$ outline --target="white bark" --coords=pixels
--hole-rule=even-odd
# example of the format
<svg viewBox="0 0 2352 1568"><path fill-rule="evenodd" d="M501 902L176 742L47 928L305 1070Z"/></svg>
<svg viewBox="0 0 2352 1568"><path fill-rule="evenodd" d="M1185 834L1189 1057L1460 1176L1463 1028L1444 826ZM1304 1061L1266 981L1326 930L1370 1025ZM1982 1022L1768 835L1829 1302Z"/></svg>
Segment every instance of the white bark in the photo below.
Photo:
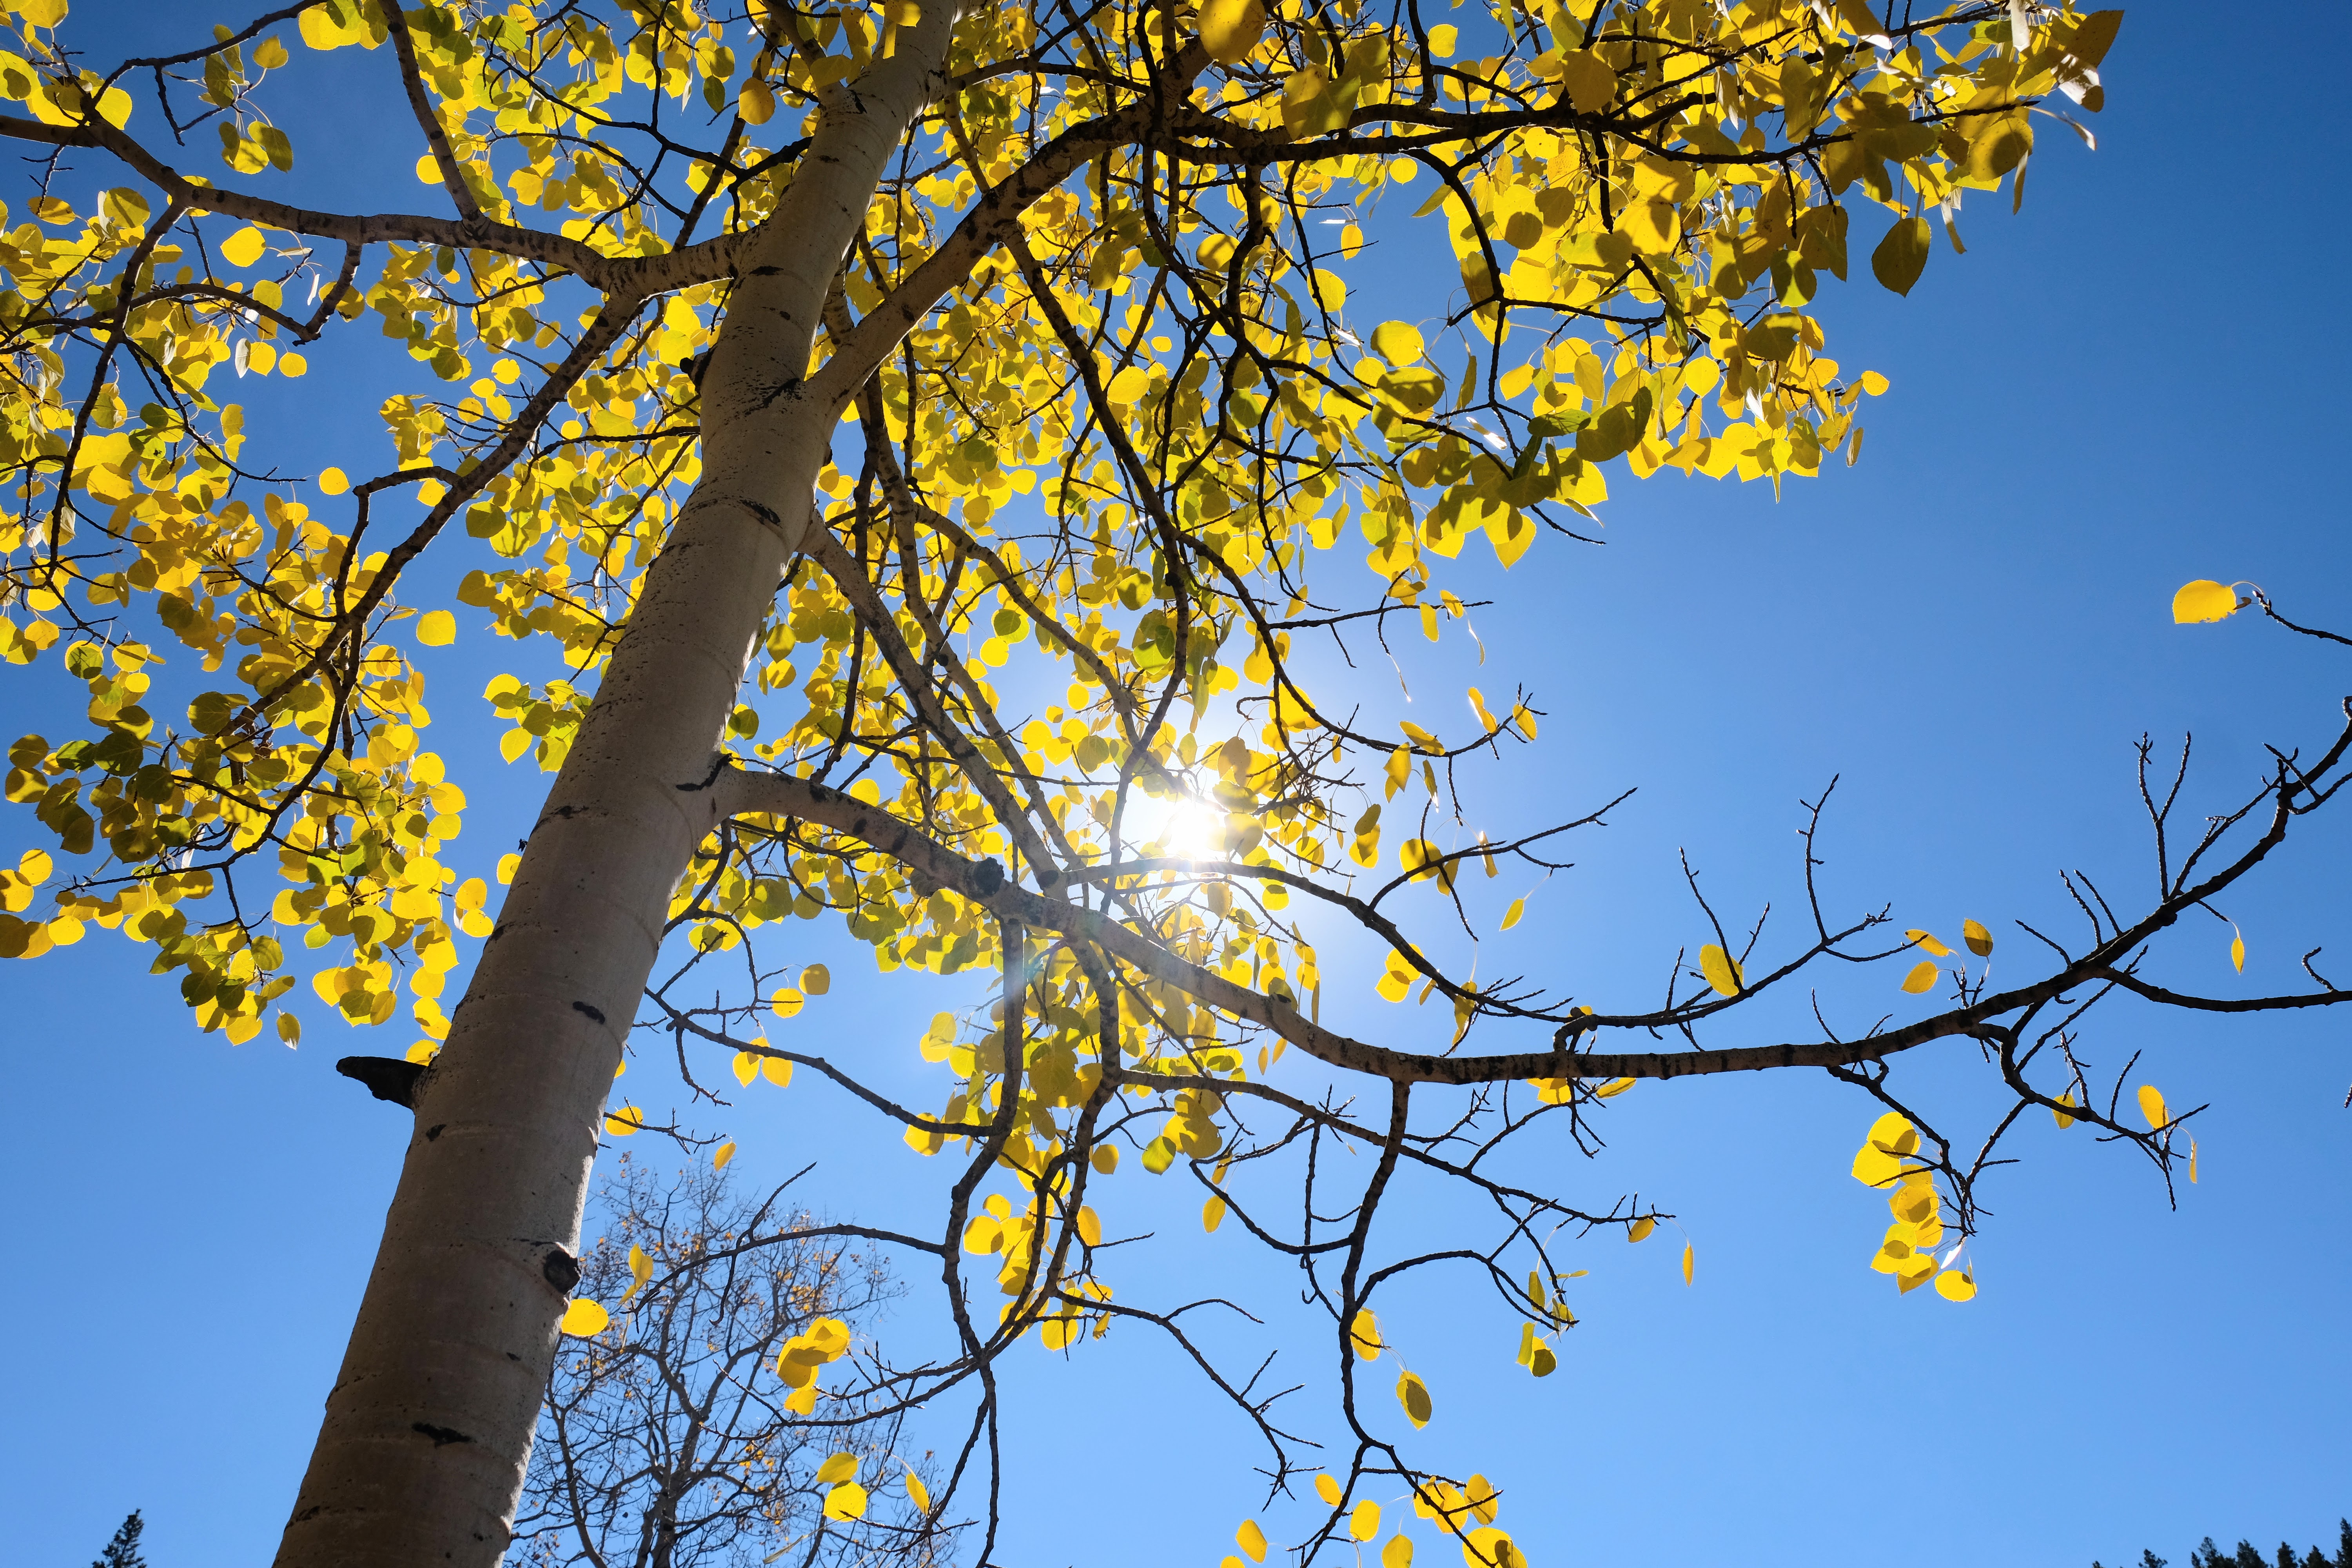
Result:
<svg viewBox="0 0 2352 1568"><path fill-rule="evenodd" d="M679 875L719 819L711 778L715 749L781 574L809 523L812 483L827 456L840 405L801 395L821 307L889 157L940 81L951 16L938 6L831 109L774 216L742 254L741 275L704 382L704 475L659 557L536 827L439 1058L415 1092L415 1127L373 1269L278 1562L310 1568L496 1563L504 1552L558 1333L601 1117Z"/></svg>

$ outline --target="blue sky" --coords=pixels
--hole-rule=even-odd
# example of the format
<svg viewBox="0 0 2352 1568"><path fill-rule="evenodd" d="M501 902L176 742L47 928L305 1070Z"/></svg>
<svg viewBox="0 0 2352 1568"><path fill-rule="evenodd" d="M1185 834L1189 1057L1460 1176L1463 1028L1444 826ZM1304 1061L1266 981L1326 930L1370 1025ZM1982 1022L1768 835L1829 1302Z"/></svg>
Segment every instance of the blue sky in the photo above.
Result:
<svg viewBox="0 0 2352 1568"><path fill-rule="evenodd" d="M2350 343L2325 298L2346 233L2322 111L2278 51L2240 51L2220 92L2210 28L2154 5L2134 10L2111 57L2096 154L2046 129L2021 216L1982 200L1907 301L1864 283L1830 291L1833 354L1889 375L1859 468L1786 489L1614 477L1602 549L1544 542L1510 574L1468 565L1487 665L1451 640L1409 668L1421 703L1524 679L1549 713L1539 747L1475 784L1482 826L1534 825L1640 786L1489 961L1555 976L1592 998L1647 996L1695 924L1674 856L1686 848L1728 912L1795 909L1799 798L1841 777L1827 840L1832 900L1945 931L1973 916L2004 935L1998 962L2030 963L2009 920L2063 921L2062 866L2143 897L2149 870L2130 773L2132 739L2197 734L2192 816L2250 789L2268 744L2326 743L2352 658L2255 623L2172 626L2169 594L2193 576L2258 581L2296 618L2352 631L2331 379ZM2339 1018L2181 1019L2118 1001L2094 1021L2085 1051L2197 1105L2203 1178L2172 1212L2144 1163L2042 1123L1992 1184L1974 1303L1904 1297L1865 1267L1884 1210L1845 1171L1872 1108L1818 1075L1644 1086L1612 1103L1601 1160L1546 1155L1529 1171L1595 1205L1635 1190L1675 1212L1697 1251L1695 1288L1673 1268L1681 1236L1594 1243L1559 1373L1533 1384L1510 1363L1517 1323L1433 1283L1382 1318L1435 1391L1440 1413L1413 1451L1435 1468L1484 1470L1507 1489L1502 1519L1536 1564L1815 1563L1878 1558L2066 1565L2184 1555L2200 1536L2328 1542L2352 1502L2346 1199L2352 1198L2352 1058ZM135 1505L159 1565L251 1563L274 1546L366 1269L406 1128L331 1068L337 1055L403 1047L313 1016L301 1050L200 1037L133 949L102 939L5 971L8 1058L19 1114L0 1175L18 1194L6 1325L19 1358L0 1476L23 1563L82 1562ZM1013 1381L1010 1563L1215 1563L1256 1503L1243 1432L1143 1338L1117 1336L1058 1366L1029 1351ZM861 1218L920 1214L939 1175L803 1079L745 1104L732 1125L751 1174L776 1178L816 1158L811 1201ZM2294 954L2348 942L2343 826L2325 822L2229 908L2251 950L2242 982L2210 921L2167 937L2159 959L2188 989L2295 989ZM931 1012L975 995L971 984L882 976L836 931L793 932L838 978L802 1026L926 1099L938 1095L911 1047ZM459 861L482 871L527 819L543 780L500 764L474 695L497 664L479 637L425 656L442 749L474 799ZM1202 1238L1187 1186L1118 1182L1123 1213L1166 1240L1114 1278L1142 1300L1229 1278L1276 1303L1292 1287L1229 1231ZM377 388L312 377L272 412L324 462L371 452ZM396 136L323 125L296 130L307 190L389 171L399 206L429 200ZM1904 1078L1959 1127L1993 1106L1971 1047L1947 1046L1904 1065ZM1370 998L1361 958L1337 946L1327 1005L1356 1032L1434 1030ZM2341 8L2304 4L2269 14L2272 37L2343 40ZM1457 1218L1434 1194L1404 1193L1397 1236L1443 1236ZM57 690L10 678L16 729L41 724ZM1416 268L1402 243L1372 287L1407 308ZM0 817L0 856L33 841L28 813ZM358 82L390 60L347 50L330 62ZM626 1079L643 1103L664 1103L657 1062ZM1367 662L1364 701L1394 703L1392 679ZM919 1336L919 1291L889 1331Z"/></svg>

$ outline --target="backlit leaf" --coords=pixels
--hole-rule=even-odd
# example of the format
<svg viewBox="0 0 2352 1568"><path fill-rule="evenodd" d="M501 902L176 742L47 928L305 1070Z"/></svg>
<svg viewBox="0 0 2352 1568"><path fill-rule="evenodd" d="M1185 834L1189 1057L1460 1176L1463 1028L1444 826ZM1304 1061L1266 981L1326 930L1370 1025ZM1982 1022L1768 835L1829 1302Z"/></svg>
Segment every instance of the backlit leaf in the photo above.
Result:
<svg viewBox="0 0 2352 1568"><path fill-rule="evenodd" d="M1635 1220L1629 1228L1627 1239L1631 1243L1638 1243L1645 1239L1655 1228L1655 1216L1645 1215Z"/></svg>
<svg viewBox="0 0 2352 1568"><path fill-rule="evenodd" d="M2171 604L2175 624L2200 624L2215 622L2233 615L2240 606L2237 593L2233 587L2215 581L2200 579L2185 584L2175 594Z"/></svg>
<svg viewBox="0 0 2352 1568"><path fill-rule="evenodd" d="M591 1337L604 1331L610 1321L610 1315L606 1309L593 1300L579 1298L570 1302L560 1322L561 1331L577 1337Z"/></svg>
<svg viewBox="0 0 2352 1568"><path fill-rule="evenodd" d="M265 248L265 237L258 227L247 226L237 230L219 244L218 254L232 266L241 268L250 267L259 259Z"/></svg>
<svg viewBox="0 0 2352 1568"><path fill-rule="evenodd" d="M1915 929L1906 931L1906 935L1907 939L1926 952L1937 957L1949 955L1953 950L1927 931Z"/></svg>
<svg viewBox="0 0 2352 1568"><path fill-rule="evenodd" d="M1919 216L1897 220L1872 253L1872 274L1888 289L1906 296L1920 278L1930 249L1931 232L1927 220Z"/></svg>
<svg viewBox="0 0 2352 1568"><path fill-rule="evenodd" d="M1313 1485L1317 1495L1327 1506L1337 1507L1343 1500L1345 1493L1337 1479L1327 1473L1320 1473L1316 1476Z"/></svg>
<svg viewBox="0 0 2352 1568"><path fill-rule="evenodd" d="M930 1500L927 1487L916 1473L910 1470L906 1475L905 1482L908 1497L919 1513L928 1514L930 1510Z"/></svg>
<svg viewBox="0 0 2352 1568"><path fill-rule="evenodd" d="M737 1146L733 1141L720 1143L714 1152L714 1168L723 1170L734 1156Z"/></svg>
<svg viewBox="0 0 2352 1568"><path fill-rule="evenodd" d="M824 1517L839 1522L862 1518L867 1507L867 1491L861 1484L852 1480L837 1484L827 1493L823 1509Z"/></svg>
<svg viewBox="0 0 2352 1568"><path fill-rule="evenodd" d="M2143 1115L2152 1129L2160 1131L2169 1123L2168 1110L2163 1095L2153 1085L2142 1085L2137 1091L2137 1101Z"/></svg>
<svg viewBox="0 0 2352 1568"><path fill-rule="evenodd" d="M1360 1310L1351 1322L1350 1342L1358 1357L1367 1361L1377 1360L1384 1348L1377 1321L1370 1310Z"/></svg>
<svg viewBox="0 0 2352 1568"><path fill-rule="evenodd" d="M1391 1539L1383 1548L1381 1556L1381 1568L1411 1568L1413 1556L1413 1544L1410 1538L1402 1534L1398 1534Z"/></svg>
<svg viewBox="0 0 2352 1568"><path fill-rule="evenodd" d="M1206 0L1199 13L1200 37L1211 58L1224 66L1237 63L1248 57L1264 35L1267 18L1258 0Z"/></svg>
<svg viewBox="0 0 2352 1568"><path fill-rule="evenodd" d="M456 626L454 615L447 610L437 610L425 613L418 618L415 630L416 640L425 647L447 647L456 640Z"/></svg>
<svg viewBox="0 0 2352 1568"><path fill-rule="evenodd" d="M1971 952L1979 957L1989 957L1994 947L1994 940L1988 929L1980 923L1971 919L1964 921L1963 927L1964 942Z"/></svg>
<svg viewBox="0 0 2352 1568"><path fill-rule="evenodd" d="M2242 934L2238 933L2233 926L2233 937L2230 949L2231 957L2234 969L2242 973L2244 968L2245 948Z"/></svg>
<svg viewBox="0 0 2352 1568"><path fill-rule="evenodd" d="M1912 968L1902 982L1901 987L1905 992L1916 994L1928 991L1936 983L1940 972L1933 962L1923 960Z"/></svg>
<svg viewBox="0 0 2352 1568"><path fill-rule="evenodd" d="M1937 1293L1946 1299L1957 1302L1963 1302L1973 1299L1977 1291L1971 1274L1966 1271L1946 1270L1937 1277L1935 1283Z"/></svg>
<svg viewBox="0 0 2352 1568"><path fill-rule="evenodd" d="M1236 1532L1236 1541L1244 1552L1254 1563L1264 1563L1267 1553L1267 1540L1255 1520L1244 1521Z"/></svg>
<svg viewBox="0 0 2352 1568"><path fill-rule="evenodd" d="M1371 335L1371 347L1393 368L1402 369L1419 362L1426 349L1423 336L1417 328L1407 322L1391 321L1376 327Z"/></svg>
<svg viewBox="0 0 2352 1568"><path fill-rule="evenodd" d="M1693 1245L1686 1242L1682 1258L1682 1272L1687 1287L1694 1282L1695 1262L1695 1250Z"/></svg>
<svg viewBox="0 0 2352 1568"><path fill-rule="evenodd" d="M1367 1499L1357 1503L1350 1515L1349 1523L1349 1533L1352 1539L1359 1542L1368 1542L1377 1538L1380 1530L1381 1509L1377 1501Z"/></svg>
<svg viewBox="0 0 2352 1568"><path fill-rule="evenodd" d="M1507 931L1516 926L1523 916L1527 900L1524 896L1513 901L1509 906L1500 924L1499 930Z"/></svg>
<svg viewBox="0 0 2352 1568"><path fill-rule="evenodd" d="M1433 1413L1430 1394L1423 1381L1415 1374L1408 1371L1402 1373L1396 1389L1397 1396L1410 1422L1418 1429L1427 1426Z"/></svg>
<svg viewBox="0 0 2352 1568"><path fill-rule="evenodd" d="M1737 960L1730 958L1720 945L1710 943L1703 945L1700 953L1702 973L1709 984L1718 994L1727 997L1737 995L1741 988L1744 977L1741 967Z"/></svg>
<svg viewBox="0 0 2352 1568"><path fill-rule="evenodd" d="M2076 1119L2062 1110L2053 1110L2053 1114L2059 1130L2064 1130L2074 1125ZM2058 1104L2063 1107L2072 1108L2077 1103L2070 1089L2058 1097Z"/></svg>

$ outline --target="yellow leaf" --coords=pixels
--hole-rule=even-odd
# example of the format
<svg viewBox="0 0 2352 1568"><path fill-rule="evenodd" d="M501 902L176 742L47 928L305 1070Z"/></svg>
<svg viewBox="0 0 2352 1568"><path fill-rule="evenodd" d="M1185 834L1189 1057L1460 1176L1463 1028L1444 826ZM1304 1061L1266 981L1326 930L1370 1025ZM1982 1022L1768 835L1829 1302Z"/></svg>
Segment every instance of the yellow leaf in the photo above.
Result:
<svg viewBox="0 0 2352 1568"><path fill-rule="evenodd" d="M265 238L260 229L251 225L237 230L219 244L218 252L222 259L239 268L250 267L261 257L265 247Z"/></svg>
<svg viewBox="0 0 2352 1568"><path fill-rule="evenodd" d="M1989 957L1994 947L1994 939L1987 928L1972 919L1964 921L1963 929L1964 942L1971 952L1980 957Z"/></svg>
<svg viewBox="0 0 2352 1568"><path fill-rule="evenodd" d="M1267 1542L1263 1531L1255 1520L1244 1521L1236 1532L1235 1541L1253 1563L1264 1563L1267 1553Z"/></svg>
<svg viewBox="0 0 2352 1568"><path fill-rule="evenodd" d="M1593 1091L1593 1098L1603 1100L1620 1095L1633 1087L1637 1081L1634 1078L1626 1077L1610 1080Z"/></svg>
<svg viewBox="0 0 2352 1568"><path fill-rule="evenodd" d="M2189 1164L2189 1176L2192 1184L2197 1184L2199 1179L2199 1154L2197 1142L2192 1138L2190 1142L2190 1148Z"/></svg>
<svg viewBox="0 0 2352 1568"><path fill-rule="evenodd" d="M54 29L68 15L68 0L19 0L8 7L31 26Z"/></svg>
<svg viewBox="0 0 2352 1568"><path fill-rule="evenodd" d="M1890 1154L1909 1154L1918 1147L1918 1135L1916 1126L1899 1112L1888 1112L1878 1118L1873 1124L1866 1136L1868 1144Z"/></svg>
<svg viewBox="0 0 2352 1568"><path fill-rule="evenodd" d="M563 1333L578 1337L591 1337L602 1331L609 1323L609 1311L593 1300L583 1298L571 1300L561 1321L560 1327Z"/></svg>
<svg viewBox="0 0 2352 1568"><path fill-rule="evenodd" d="M1351 1322L1350 1340L1356 1354L1362 1360L1377 1360L1384 1348L1375 1315L1368 1310L1360 1310Z"/></svg>
<svg viewBox="0 0 2352 1568"><path fill-rule="evenodd" d="M1528 1568L1528 1560L1508 1535L1499 1530L1489 1527L1472 1531L1463 1539L1463 1556L1469 1568Z"/></svg>
<svg viewBox="0 0 2352 1568"><path fill-rule="evenodd" d="M1396 1389L1397 1396L1409 1420L1416 1429L1427 1426L1433 1413L1433 1406L1426 1385L1414 1374L1408 1371L1402 1373Z"/></svg>
<svg viewBox="0 0 2352 1568"><path fill-rule="evenodd" d="M906 1489L909 1500L920 1513L929 1514L930 1508L930 1501L927 1488L919 1476L909 1469L906 1477Z"/></svg>
<svg viewBox="0 0 2352 1568"><path fill-rule="evenodd" d="M621 1303L625 1306L629 1300L650 1281L653 1270L651 1258L639 1245L632 1243L628 1257L628 1264L632 1278L632 1283L621 1299Z"/></svg>
<svg viewBox="0 0 2352 1568"><path fill-rule="evenodd" d="M1390 321L1374 329L1370 340L1372 348L1392 368L1401 370L1418 362L1426 351L1423 335L1415 326L1402 321Z"/></svg>
<svg viewBox="0 0 2352 1568"><path fill-rule="evenodd" d="M1379 1533L1381 1511L1379 1503L1368 1499L1359 1502L1351 1512L1349 1522L1349 1535L1358 1542L1367 1542L1376 1538Z"/></svg>
<svg viewBox="0 0 2352 1568"><path fill-rule="evenodd" d="M1940 1296L1956 1302L1963 1302L1973 1299L1977 1291L1970 1273L1964 1270L1946 1270L1936 1278L1936 1289Z"/></svg>
<svg viewBox="0 0 2352 1568"><path fill-rule="evenodd" d="M1473 686L1467 689L1467 696L1475 714L1489 735L1496 733L1501 729L1501 722L1489 711L1480 689Z"/></svg>
<svg viewBox="0 0 2352 1568"><path fill-rule="evenodd" d="M1317 1475L1313 1484L1317 1494L1327 1506L1337 1507L1343 1500L1344 1492L1339 1482L1330 1475L1325 1473Z"/></svg>
<svg viewBox="0 0 2352 1568"><path fill-rule="evenodd" d="M625 1106L606 1116L604 1122L605 1131L612 1136L629 1136L641 1130L644 1124L643 1111L633 1106Z"/></svg>
<svg viewBox="0 0 2352 1568"><path fill-rule="evenodd" d="M788 1019L797 1015L804 1005L805 997L801 990L787 986L779 989L771 997L771 1008L778 1017Z"/></svg>
<svg viewBox="0 0 2352 1568"><path fill-rule="evenodd" d="M2053 1110L2053 1119L2060 1130L2064 1130L2074 1125L2076 1119L2062 1110ZM2076 1102L2070 1089L2060 1096L2058 1101L2059 1106L2073 1108Z"/></svg>
<svg viewBox="0 0 2352 1568"><path fill-rule="evenodd" d="M1618 84L1616 73L1597 53L1581 48L1567 51L1560 58L1559 78L1563 90L1579 114L1597 114L1608 109L1615 99Z"/></svg>
<svg viewBox="0 0 2352 1568"><path fill-rule="evenodd" d="M2169 1123L2168 1108L2161 1093L2153 1085L2142 1085L2137 1092L2137 1100L2143 1114L2152 1129L2161 1131Z"/></svg>
<svg viewBox="0 0 2352 1568"><path fill-rule="evenodd" d="M1513 901L1507 909L1499 927L1500 931L1508 931L1517 923L1523 916L1527 900L1524 896Z"/></svg>
<svg viewBox="0 0 2352 1568"><path fill-rule="evenodd" d="M1920 216L1896 220L1871 256L1873 274L1885 289L1906 296L1922 273L1930 250L1930 230L1927 220Z"/></svg>
<svg viewBox="0 0 2352 1568"><path fill-rule="evenodd" d="M1932 961L1922 961L1908 973L1900 986L1905 992L1916 994L1925 993L1934 985L1940 972Z"/></svg>
<svg viewBox="0 0 2352 1568"><path fill-rule="evenodd" d="M1382 1550L1381 1557L1381 1568L1411 1568L1413 1553L1413 1546L1410 1538L1402 1533L1391 1539Z"/></svg>
<svg viewBox="0 0 2352 1568"><path fill-rule="evenodd" d="M349 479L340 468L330 467L322 470L318 477L317 482L321 494L331 497L344 494L350 488Z"/></svg>
<svg viewBox="0 0 2352 1568"><path fill-rule="evenodd" d="M777 106L773 91L765 81L755 79L747 82L738 95L738 112L746 123L755 125L765 124L772 116Z"/></svg>
<svg viewBox="0 0 2352 1568"><path fill-rule="evenodd" d="M1727 997L1738 994L1745 977L1738 961L1731 959L1721 946L1710 943L1703 945L1700 955L1702 972L1708 984L1717 994Z"/></svg>
<svg viewBox="0 0 2352 1568"><path fill-rule="evenodd" d="M2245 948L2242 934L2237 934L2237 928L2233 927L2233 938L2230 950L2231 961L2236 971L2242 973L2244 966Z"/></svg>
<svg viewBox="0 0 2352 1568"><path fill-rule="evenodd" d="M779 1088L788 1087L793 1078L794 1063L782 1058L771 1056L761 1059L761 1073L768 1081Z"/></svg>
<svg viewBox="0 0 2352 1568"><path fill-rule="evenodd" d="M1923 951L1932 955L1938 957L1949 955L1952 950L1927 931L1914 929L1906 931L1906 938Z"/></svg>
<svg viewBox="0 0 2352 1568"><path fill-rule="evenodd" d="M1628 1232L1628 1243L1638 1243L1645 1239L1655 1229L1655 1217L1645 1215L1634 1221Z"/></svg>
<svg viewBox="0 0 2352 1568"><path fill-rule="evenodd" d="M848 1521L862 1518L867 1504L867 1493L863 1486L854 1480L841 1482L828 1492L823 1509L824 1517L836 1521Z"/></svg>
<svg viewBox="0 0 2352 1568"><path fill-rule="evenodd" d="M456 637L455 616L447 610L435 610L419 616L415 630L418 642L426 647L445 647L453 644Z"/></svg>
<svg viewBox="0 0 2352 1568"><path fill-rule="evenodd" d="M737 1144L730 1141L720 1144L714 1152L714 1168L723 1170L731 1160L736 1151Z"/></svg>
<svg viewBox="0 0 2352 1568"><path fill-rule="evenodd" d="M1213 1196L1204 1203L1202 1213L1202 1222L1204 1232L1214 1233L1221 1224L1227 1207L1225 1200L1220 1196Z"/></svg>
<svg viewBox="0 0 2352 1568"><path fill-rule="evenodd" d="M852 1452L836 1452L823 1462L814 1476L814 1484L829 1486L856 1478L858 1467L857 1456Z"/></svg>
<svg viewBox="0 0 2352 1568"><path fill-rule="evenodd" d="M1682 1269L1686 1286L1693 1284L1695 1268L1695 1252L1693 1245L1686 1242L1682 1259Z"/></svg>
<svg viewBox="0 0 2352 1568"><path fill-rule="evenodd" d="M827 994L830 987L829 969L824 963L814 963L805 967L801 977L801 989L810 996Z"/></svg>
<svg viewBox="0 0 2352 1568"><path fill-rule="evenodd" d="M736 1054L732 1065L732 1069L740 1083L747 1088L759 1073L761 1058L755 1052L740 1051Z"/></svg>
<svg viewBox="0 0 2352 1568"><path fill-rule="evenodd" d="M2199 624L2215 622L2233 615L2241 605L2234 588L2218 582L2200 579L2186 584L2176 592L2172 603L2173 618L2177 624Z"/></svg>
<svg viewBox="0 0 2352 1568"><path fill-rule="evenodd" d="M1246 58L1262 38L1267 20L1259 0L1206 0L1199 13L1200 37L1212 60L1230 66Z"/></svg>

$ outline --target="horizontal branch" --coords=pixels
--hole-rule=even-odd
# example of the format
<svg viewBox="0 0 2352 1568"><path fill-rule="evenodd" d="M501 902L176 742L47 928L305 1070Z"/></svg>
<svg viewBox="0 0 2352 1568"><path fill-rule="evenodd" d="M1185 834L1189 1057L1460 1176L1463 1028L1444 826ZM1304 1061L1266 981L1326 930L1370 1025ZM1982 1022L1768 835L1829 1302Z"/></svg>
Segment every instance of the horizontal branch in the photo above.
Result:
<svg viewBox="0 0 2352 1568"><path fill-rule="evenodd" d="M1011 885L998 863L964 858L877 805L789 774L750 772L730 765L717 781L722 813L799 818L855 837L1007 921L1094 944L1139 972L1279 1036L1330 1066L1397 1081L1458 1085L1543 1078L1627 1078L1661 1079L1795 1067L1841 1067L1876 1060L1945 1037L1984 1034L2000 1016L2044 1002L2106 969L2117 956L2177 919L2179 902L2169 903L2096 952L2033 984L2005 992L1904 1027L1851 1041L1828 1040L1723 1049L1648 1053L1580 1052L1563 1043L1545 1051L1462 1057L1399 1051L1327 1030L1286 1003L1236 984L1177 954L1154 939L1098 912ZM1644 1026L1654 1019L1595 1016L1578 1020L1584 1028ZM2209 895L2252 863L2243 858L2187 900ZM2274 839L2268 836L2249 856L2258 859Z"/></svg>

